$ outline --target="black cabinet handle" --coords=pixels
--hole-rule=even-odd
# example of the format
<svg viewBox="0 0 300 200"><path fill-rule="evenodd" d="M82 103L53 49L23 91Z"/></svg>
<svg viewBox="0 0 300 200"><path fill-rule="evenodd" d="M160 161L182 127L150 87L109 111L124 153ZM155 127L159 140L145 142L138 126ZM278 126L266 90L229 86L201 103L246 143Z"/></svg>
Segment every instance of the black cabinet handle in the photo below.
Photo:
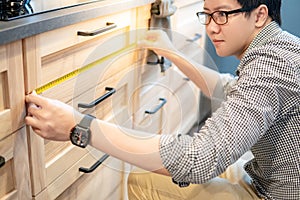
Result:
<svg viewBox="0 0 300 200"><path fill-rule="evenodd" d="M92 102L88 104L80 103L79 102L78 107L83 108L91 108L95 106L101 102L109 97L117 91L115 89L110 87L106 87L105 90L110 92L108 92L102 96ZM80 172L89 173L93 172L96 168L102 164L109 156L108 154L105 154L95 163L89 168L80 167L79 170Z"/></svg>
<svg viewBox="0 0 300 200"><path fill-rule="evenodd" d="M117 91L115 89L110 87L106 87L105 90L108 91L107 93L95 100L90 103L87 104L83 103L79 103L78 106L80 108L91 108L95 106L104 100L109 97Z"/></svg>
<svg viewBox="0 0 300 200"><path fill-rule="evenodd" d="M109 156L110 155L106 154L104 155L95 163L89 168L80 167L79 170L80 172L89 173L93 172L96 168L102 164Z"/></svg>
<svg viewBox="0 0 300 200"><path fill-rule="evenodd" d="M194 42L201 38L203 36L201 34L197 33L195 33L195 37L191 39L187 39L186 41L190 42Z"/></svg>
<svg viewBox="0 0 300 200"><path fill-rule="evenodd" d="M161 102L155 109L151 111L147 110L144 112L147 114L154 114L166 104L167 100L164 98L159 98L159 99Z"/></svg>
<svg viewBox="0 0 300 200"><path fill-rule="evenodd" d="M77 35L82 36L94 36L107 31L113 29L117 27L117 25L115 23L107 22L105 27L100 28L90 32L88 31L84 32L86 31L79 31L78 30Z"/></svg>
<svg viewBox="0 0 300 200"><path fill-rule="evenodd" d="M1 156L0 157L0 168L5 165L5 158Z"/></svg>

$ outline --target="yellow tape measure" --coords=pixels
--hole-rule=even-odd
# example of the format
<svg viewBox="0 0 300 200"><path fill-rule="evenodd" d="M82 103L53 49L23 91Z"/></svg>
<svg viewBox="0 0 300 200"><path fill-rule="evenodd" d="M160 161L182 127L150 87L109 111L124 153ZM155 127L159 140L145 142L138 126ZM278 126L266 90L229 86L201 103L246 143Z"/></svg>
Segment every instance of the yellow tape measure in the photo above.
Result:
<svg viewBox="0 0 300 200"><path fill-rule="evenodd" d="M43 93L43 92L68 80L96 66L101 63L114 57L128 51L132 49L137 45L135 44L133 44L121 49L113 53L103 57L102 58L80 68L73 71L48 83L42 86L35 89L36 93L39 94Z"/></svg>

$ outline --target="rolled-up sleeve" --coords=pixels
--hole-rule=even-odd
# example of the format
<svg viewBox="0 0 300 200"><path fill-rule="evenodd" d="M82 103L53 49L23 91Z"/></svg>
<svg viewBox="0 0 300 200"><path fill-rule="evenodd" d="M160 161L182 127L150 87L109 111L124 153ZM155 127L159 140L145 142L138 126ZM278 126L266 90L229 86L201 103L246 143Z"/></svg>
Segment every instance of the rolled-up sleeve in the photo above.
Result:
<svg viewBox="0 0 300 200"><path fill-rule="evenodd" d="M214 144L211 138L207 135L200 135L203 137L192 137L188 135L162 135L160 143L160 154L162 158L164 167L169 171L172 176L173 180L177 182L198 183L203 183L214 177L214 163L216 163L214 157L211 155L214 155ZM200 152L198 146L202 146Z"/></svg>

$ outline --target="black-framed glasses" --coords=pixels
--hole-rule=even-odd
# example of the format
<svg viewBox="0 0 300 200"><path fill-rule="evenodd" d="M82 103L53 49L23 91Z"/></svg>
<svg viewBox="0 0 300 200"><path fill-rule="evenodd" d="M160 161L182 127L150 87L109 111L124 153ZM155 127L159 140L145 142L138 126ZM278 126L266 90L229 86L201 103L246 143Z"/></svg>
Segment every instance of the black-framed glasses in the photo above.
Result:
<svg viewBox="0 0 300 200"><path fill-rule="evenodd" d="M228 21L228 15L243 12L249 12L253 10L253 8L242 8L238 9L229 11L216 11L210 14L205 12L197 12L196 14L201 24L206 25L208 25L211 21L211 19L213 19L215 23L219 25L223 25L227 23Z"/></svg>

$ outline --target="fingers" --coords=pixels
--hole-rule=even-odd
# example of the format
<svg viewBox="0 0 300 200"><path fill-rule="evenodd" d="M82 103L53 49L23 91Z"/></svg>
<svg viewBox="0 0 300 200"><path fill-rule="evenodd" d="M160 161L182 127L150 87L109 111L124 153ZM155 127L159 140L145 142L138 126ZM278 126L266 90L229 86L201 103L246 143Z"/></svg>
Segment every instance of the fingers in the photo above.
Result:
<svg viewBox="0 0 300 200"><path fill-rule="evenodd" d="M25 99L26 103L31 104L31 103L34 104L39 107L43 107L43 106L45 103L45 98L36 94L34 91L33 93L26 95Z"/></svg>
<svg viewBox="0 0 300 200"><path fill-rule="evenodd" d="M38 129L37 130L41 128L39 126L42 124L40 123L39 122L35 117L30 116L26 116L25 119L25 123L30 126L34 129Z"/></svg>
<svg viewBox="0 0 300 200"><path fill-rule="evenodd" d="M38 113L41 111L41 107L39 107L35 104L31 103L29 103L27 109L27 115L30 116L37 118L39 118L40 114Z"/></svg>
<svg viewBox="0 0 300 200"><path fill-rule="evenodd" d="M32 130L37 134L43 137L45 137L42 134L41 128L39 127L40 123L38 123L37 119L33 117L29 116L26 116L25 119L25 123L29 126L31 126Z"/></svg>

